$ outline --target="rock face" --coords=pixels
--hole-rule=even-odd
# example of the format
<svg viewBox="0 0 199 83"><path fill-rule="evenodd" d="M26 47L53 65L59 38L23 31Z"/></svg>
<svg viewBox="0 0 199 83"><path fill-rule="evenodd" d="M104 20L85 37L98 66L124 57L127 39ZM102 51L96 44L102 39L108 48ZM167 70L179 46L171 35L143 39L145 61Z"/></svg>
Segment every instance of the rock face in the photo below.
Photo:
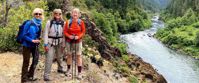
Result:
<svg viewBox="0 0 199 83"><path fill-rule="evenodd" d="M121 57L121 53L119 49L111 46L111 44L110 46L103 35L102 37L102 32L97 28L94 22L90 21L89 17L87 16L89 15L83 14L82 13L83 17L85 17L84 21L86 26L87 31L86 32L87 34L91 36L92 40L93 40L99 44L99 49L98 49L101 55L104 59L111 60L113 57L118 56L116 57Z"/></svg>
<svg viewBox="0 0 199 83"><path fill-rule="evenodd" d="M152 81L152 83L167 83L167 82L163 76L158 73L157 72L149 63L144 62L141 58L136 55L132 54L129 54L130 61L128 62L128 66L135 72L132 72L133 74L137 76L141 76L141 75L146 79L148 79Z"/></svg>
<svg viewBox="0 0 199 83"><path fill-rule="evenodd" d="M86 27L87 31L86 31L88 35L90 35L92 39L93 40L99 44L99 46L98 50L103 58L109 60L109 61L113 58L117 57L121 57L121 53L119 49L111 46L111 44L110 46L103 35L102 37L102 32L96 27L95 23L90 20L88 15L84 14L82 14L84 18L84 20ZM130 61L127 63L128 65L132 70L132 74L138 76L136 77L140 77L140 80L149 80L149 83L167 83L167 82L163 76L157 73L157 72L150 64L145 62L139 57L135 55L131 54L129 54Z"/></svg>

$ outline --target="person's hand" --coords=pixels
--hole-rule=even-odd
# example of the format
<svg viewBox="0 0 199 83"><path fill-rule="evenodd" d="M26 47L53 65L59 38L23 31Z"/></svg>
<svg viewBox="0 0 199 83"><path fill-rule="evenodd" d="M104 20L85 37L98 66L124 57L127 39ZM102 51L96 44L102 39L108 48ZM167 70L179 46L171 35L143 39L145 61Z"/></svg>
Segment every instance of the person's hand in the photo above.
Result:
<svg viewBox="0 0 199 83"><path fill-rule="evenodd" d="M80 38L77 36L75 36L74 39L77 40Z"/></svg>
<svg viewBox="0 0 199 83"><path fill-rule="evenodd" d="M44 46L45 53L46 52L50 51L49 50L48 46Z"/></svg>
<svg viewBox="0 0 199 83"><path fill-rule="evenodd" d="M40 43L40 40L32 40L33 43Z"/></svg>
<svg viewBox="0 0 199 83"><path fill-rule="evenodd" d="M70 38L69 39L73 40L74 38L74 36L72 35L68 37Z"/></svg>

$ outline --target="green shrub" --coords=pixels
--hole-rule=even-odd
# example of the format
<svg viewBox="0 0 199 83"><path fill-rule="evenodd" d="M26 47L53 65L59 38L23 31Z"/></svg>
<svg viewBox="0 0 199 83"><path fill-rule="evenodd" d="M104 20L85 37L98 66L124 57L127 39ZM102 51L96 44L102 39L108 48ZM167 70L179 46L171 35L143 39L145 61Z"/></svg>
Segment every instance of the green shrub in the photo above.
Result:
<svg viewBox="0 0 199 83"><path fill-rule="evenodd" d="M196 46L199 47L199 32L197 32L195 40L196 42Z"/></svg>
<svg viewBox="0 0 199 83"><path fill-rule="evenodd" d="M128 55L122 55L122 60L126 61L124 62L129 62L129 58Z"/></svg>
<svg viewBox="0 0 199 83"><path fill-rule="evenodd" d="M136 78L136 77L131 75L129 78L130 82L133 83L138 83L138 78Z"/></svg>
<svg viewBox="0 0 199 83"><path fill-rule="evenodd" d="M127 54L127 49L126 51L127 47L127 44L122 43L118 42L119 43L114 43L116 44L112 45L120 49L121 53L123 54Z"/></svg>
<svg viewBox="0 0 199 83"><path fill-rule="evenodd" d="M0 49L2 52L5 51L16 51L14 52L19 51L16 49L18 49L22 46L18 44L15 40L16 36L18 32L18 26L24 21L32 18L32 10L33 12L34 8L40 7L38 8L44 8L42 9L46 10L49 8L45 5L48 4L44 1L38 1L34 3L30 2L27 2L23 5L19 7L15 8L11 8L9 12L8 21L8 22L7 26L0 29ZM42 26L44 27L45 23L45 19L44 22ZM42 51L43 48L41 46L40 50Z"/></svg>

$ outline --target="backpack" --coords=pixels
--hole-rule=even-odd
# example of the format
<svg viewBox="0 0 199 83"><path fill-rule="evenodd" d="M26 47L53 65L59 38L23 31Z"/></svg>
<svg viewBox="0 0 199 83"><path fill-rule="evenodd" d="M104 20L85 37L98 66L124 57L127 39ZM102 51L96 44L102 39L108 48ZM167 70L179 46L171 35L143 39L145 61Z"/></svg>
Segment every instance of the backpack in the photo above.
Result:
<svg viewBox="0 0 199 83"><path fill-rule="evenodd" d="M30 20L27 20L25 21L19 26L19 30L17 34L16 39L17 43L22 44L23 40L23 33L25 32L23 32L25 24L29 21L31 21L31 23L28 29L26 30L29 30L30 26L34 23Z"/></svg>
<svg viewBox="0 0 199 83"><path fill-rule="evenodd" d="M30 26L34 23L33 22L32 20L28 20L24 21L19 27L19 30L17 35L16 38L17 43L22 44L23 40L22 37L23 39L23 33L25 32L23 32L25 24L29 21L31 22L27 30L29 30Z"/></svg>
<svg viewBox="0 0 199 83"><path fill-rule="evenodd" d="M58 22L57 22L54 20L50 20L50 30L53 24L60 25L61 25L63 29L64 26L64 21L62 20ZM48 36L48 38L59 39L59 38L63 38L63 36L59 37L61 36L57 37L59 36L54 37L52 36ZM58 30L57 32L57 36L59 34Z"/></svg>
<svg viewBox="0 0 199 83"><path fill-rule="evenodd" d="M52 24L55 24L55 20L50 20L50 29L52 26ZM62 21L56 24L63 26L62 27L64 26L64 21Z"/></svg>
<svg viewBox="0 0 199 83"><path fill-rule="evenodd" d="M69 19L68 22L68 27L69 29L72 23L72 19ZM78 24L81 28L81 19L78 19ZM81 30L82 32L82 27Z"/></svg>

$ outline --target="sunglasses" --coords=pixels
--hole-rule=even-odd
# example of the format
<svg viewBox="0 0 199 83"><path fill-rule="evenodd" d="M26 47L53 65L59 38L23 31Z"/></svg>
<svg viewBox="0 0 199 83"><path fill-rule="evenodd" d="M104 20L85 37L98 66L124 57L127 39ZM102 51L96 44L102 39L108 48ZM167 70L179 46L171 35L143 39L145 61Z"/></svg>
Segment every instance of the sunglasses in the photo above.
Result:
<svg viewBox="0 0 199 83"><path fill-rule="evenodd" d="M43 14L39 13L35 13L34 15L38 15L41 16Z"/></svg>
<svg viewBox="0 0 199 83"><path fill-rule="evenodd" d="M61 15L61 13L53 13L56 15Z"/></svg>

